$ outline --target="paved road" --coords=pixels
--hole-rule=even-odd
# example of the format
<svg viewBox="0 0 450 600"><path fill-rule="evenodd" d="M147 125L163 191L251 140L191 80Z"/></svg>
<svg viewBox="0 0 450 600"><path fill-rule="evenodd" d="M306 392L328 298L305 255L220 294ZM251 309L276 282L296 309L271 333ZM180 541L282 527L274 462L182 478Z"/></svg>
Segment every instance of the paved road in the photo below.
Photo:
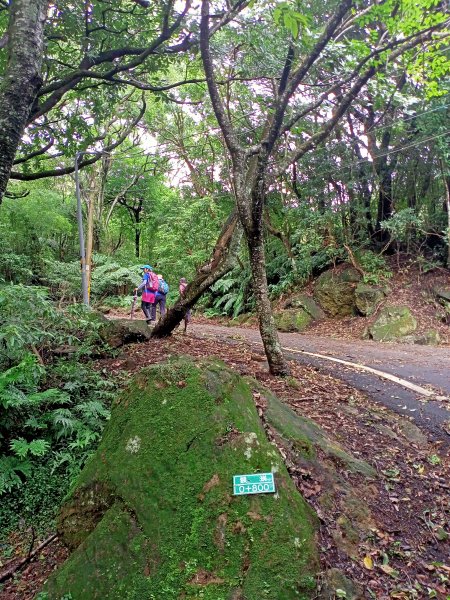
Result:
<svg viewBox="0 0 450 600"><path fill-rule="evenodd" d="M370 341L349 341L292 333L280 333L280 338L283 348L298 351L293 353L286 350L287 356L303 364L313 365L349 383L367 394L376 401L382 403L400 414L411 416L417 425L426 430L431 438L450 447L450 409L450 348L443 348L398 344L383 344ZM384 379L374 374L319 358L296 352L305 351L320 354L373 368L435 391L437 395L442 395L448 398L439 400L429 399L396 383ZM252 329L199 324L192 327L193 332L198 336L228 338L231 342L240 336L261 347L261 339L258 331Z"/></svg>

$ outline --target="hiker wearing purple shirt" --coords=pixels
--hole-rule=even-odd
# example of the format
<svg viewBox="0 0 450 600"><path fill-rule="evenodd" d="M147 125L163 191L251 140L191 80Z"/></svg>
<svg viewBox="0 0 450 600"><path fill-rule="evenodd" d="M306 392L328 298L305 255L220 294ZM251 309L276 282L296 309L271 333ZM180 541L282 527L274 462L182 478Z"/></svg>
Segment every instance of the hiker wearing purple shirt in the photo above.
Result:
<svg viewBox="0 0 450 600"><path fill-rule="evenodd" d="M187 287L187 283L185 278L184 277L179 279L179 292L181 297L185 296L185 291ZM187 326L188 324L191 320L191 313L190 308L186 313L184 317L184 333L188 332L187 331Z"/></svg>

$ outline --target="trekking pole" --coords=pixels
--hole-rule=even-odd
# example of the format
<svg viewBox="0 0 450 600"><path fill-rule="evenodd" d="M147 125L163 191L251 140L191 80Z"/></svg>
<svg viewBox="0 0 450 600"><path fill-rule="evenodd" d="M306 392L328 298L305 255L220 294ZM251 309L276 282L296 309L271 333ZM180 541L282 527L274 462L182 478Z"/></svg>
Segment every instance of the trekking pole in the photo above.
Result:
<svg viewBox="0 0 450 600"><path fill-rule="evenodd" d="M137 293L135 293L133 297L133 298L130 315L130 319L133 320L134 316L135 307L137 299Z"/></svg>

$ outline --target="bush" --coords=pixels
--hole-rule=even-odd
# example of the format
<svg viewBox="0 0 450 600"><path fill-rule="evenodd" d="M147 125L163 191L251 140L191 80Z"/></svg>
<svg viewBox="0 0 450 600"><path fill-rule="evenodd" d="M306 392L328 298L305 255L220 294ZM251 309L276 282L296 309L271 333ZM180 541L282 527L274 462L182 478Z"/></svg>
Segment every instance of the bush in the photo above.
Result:
<svg viewBox="0 0 450 600"><path fill-rule="evenodd" d="M355 256L360 266L364 270L363 282L369 284L378 284L383 279L387 279L393 276L389 268L384 257L371 251L367 250L365 251L355 252Z"/></svg>
<svg viewBox="0 0 450 600"><path fill-rule="evenodd" d="M89 366L80 362L80 358L92 351L92 345L98 343L98 323L92 313L84 305L72 307L65 313L56 308L43 288L7 285L0 287L0 495L2 499L2 510L0 516L15 514L17 518L24 507L29 507L30 519L36 512L38 521L68 488L98 444L104 424L109 418L109 407L116 388L115 382L104 378ZM49 487L57 492L38 511L39 501L32 506L33 481L49 472ZM53 347L70 344L77 352L72 359L54 359Z"/></svg>

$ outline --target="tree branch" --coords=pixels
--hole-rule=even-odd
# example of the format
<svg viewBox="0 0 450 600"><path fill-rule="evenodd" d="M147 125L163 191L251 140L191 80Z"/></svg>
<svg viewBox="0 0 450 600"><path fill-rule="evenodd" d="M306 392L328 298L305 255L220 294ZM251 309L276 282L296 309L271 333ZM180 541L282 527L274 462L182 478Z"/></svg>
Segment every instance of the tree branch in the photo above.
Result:
<svg viewBox="0 0 450 600"><path fill-rule="evenodd" d="M239 144L234 130L226 112L221 98L218 89L214 74L214 68L209 45L210 30L209 29L209 0L202 0L200 34L200 47L203 65L205 70L206 80L214 112L222 131L227 146L233 158L242 153L242 149Z"/></svg>
<svg viewBox="0 0 450 600"><path fill-rule="evenodd" d="M90 158L85 159L79 162L78 168L81 169L94 163L101 159L105 153L109 153L123 143L134 128L142 118L145 113L146 107L145 101L143 98L143 104L138 116L130 123L116 141L106 146L100 151L95 154ZM73 164L62 168L49 170L36 173L31 173L11 172L11 179L23 181L28 181L51 177L61 176L71 174L76 170Z"/></svg>

